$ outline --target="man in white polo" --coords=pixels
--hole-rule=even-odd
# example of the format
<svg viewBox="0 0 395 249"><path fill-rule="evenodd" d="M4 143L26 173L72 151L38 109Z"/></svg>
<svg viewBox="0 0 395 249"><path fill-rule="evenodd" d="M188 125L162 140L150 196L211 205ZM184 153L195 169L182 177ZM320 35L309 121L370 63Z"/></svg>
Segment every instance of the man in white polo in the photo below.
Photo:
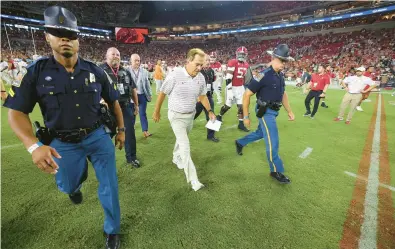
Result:
<svg viewBox="0 0 395 249"><path fill-rule="evenodd" d="M356 75L350 76L345 78L340 84L345 88L346 92L343 98L340 108L339 115L333 121L342 121L346 109L349 104L350 108L345 124L350 124L353 114L358 104L362 97L362 93L368 92L375 87L374 83L369 77L363 76L363 72L365 72L365 68L362 66L356 69ZM364 90L364 89L368 84L369 88Z"/></svg>
<svg viewBox="0 0 395 249"><path fill-rule="evenodd" d="M196 101L200 101L209 114L210 120L215 121L216 117L210 106L206 93L207 93L205 78L200 72L204 63L205 54L201 49L193 48L187 52L187 62L184 68L176 69L167 76L160 90L153 115L154 122L159 122L160 118L160 110L166 94L169 96L168 107L168 116L171 126L176 137L176 141L173 153L173 161L179 169L184 169L187 182L190 182L193 190L197 191L204 186L198 179L195 166L191 158L190 149L190 145L188 135L192 128L196 109Z"/></svg>

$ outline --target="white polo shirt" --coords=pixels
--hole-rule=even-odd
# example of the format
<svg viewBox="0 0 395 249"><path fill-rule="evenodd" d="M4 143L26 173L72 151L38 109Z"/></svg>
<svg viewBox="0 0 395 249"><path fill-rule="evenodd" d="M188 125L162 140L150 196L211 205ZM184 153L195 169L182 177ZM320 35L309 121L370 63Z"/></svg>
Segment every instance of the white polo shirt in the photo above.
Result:
<svg viewBox="0 0 395 249"><path fill-rule="evenodd" d="M345 78L343 81L346 84L348 84L349 93L352 94L361 93L361 92L365 87L367 85L372 86L370 85L374 85L374 83L371 79L371 78L364 76L359 76L353 75L355 76L350 76Z"/></svg>
<svg viewBox="0 0 395 249"><path fill-rule="evenodd" d="M207 90L204 76L200 72L193 78L189 75L184 67L182 68L176 68L173 72L169 73L161 87L160 91L164 93L169 96L168 107L169 110L180 113L191 113L195 111L198 97L202 95L206 95Z"/></svg>

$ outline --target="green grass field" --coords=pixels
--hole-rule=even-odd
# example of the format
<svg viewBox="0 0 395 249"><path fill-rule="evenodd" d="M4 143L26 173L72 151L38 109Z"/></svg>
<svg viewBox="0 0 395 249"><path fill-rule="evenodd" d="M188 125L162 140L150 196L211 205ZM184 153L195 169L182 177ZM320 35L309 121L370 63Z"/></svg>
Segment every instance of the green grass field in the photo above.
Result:
<svg viewBox="0 0 395 249"><path fill-rule="evenodd" d="M225 116L222 130L216 134L222 140L217 144L206 140L203 115L198 118L190 135L192 156L201 182L207 187L195 193L186 182L184 173L172 163L172 154L175 138L167 118L167 110L162 109L162 121L158 124L150 123L150 132L155 134L148 139L143 138L140 125L136 123L137 149L142 166L139 170L125 167L124 151L117 151L117 162L121 208L122 248L174 249L179 248L213 249L226 248L299 248L303 249L338 248L356 179L343 172L357 173L370 122L374 109L377 94L371 94L371 102L363 104L364 112L355 113L351 126L331 121L337 114L344 91L330 90L326 101L329 109L319 108L315 121L304 117L304 95L288 86L291 106L297 118L294 122L288 122L286 113L283 108L277 120L280 134L280 155L284 161L286 173L293 182L289 185L280 185L269 177L269 168L266 160L265 147L263 140L246 146L242 157L235 154L234 140L247 134L237 129L236 108L232 108ZM1 248L37 249L62 248L103 248L104 240L102 233L103 213L97 197L97 183L93 169L89 167L89 177L83 187L84 201L82 205L74 206L66 195L57 190L53 176L43 173L33 164L30 156L8 126L6 108L1 108L2 175L2 229ZM383 93L387 123L388 145L393 186L395 186L395 106L388 103L395 98ZM305 160L298 157L308 146L314 149ZM31 120L43 120L37 107L31 116ZM154 101L148 107L148 116L152 116ZM256 130L257 120L253 119L251 128ZM216 106L217 113L220 107Z"/></svg>

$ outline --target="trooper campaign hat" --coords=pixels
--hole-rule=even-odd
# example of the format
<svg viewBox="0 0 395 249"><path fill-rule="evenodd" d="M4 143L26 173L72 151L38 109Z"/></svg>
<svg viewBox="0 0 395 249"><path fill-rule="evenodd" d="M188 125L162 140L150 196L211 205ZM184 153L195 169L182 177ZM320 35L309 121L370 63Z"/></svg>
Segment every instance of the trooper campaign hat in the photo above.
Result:
<svg viewBox="0 0 395 249"><path fill-rule="evenodd" d="M78 33L80 32L78 29L76 16L71 12L65 8L58 6L52 6L47 8L44 12L44 20L45 22L44 27L47 29L51 29L64 30Z"/></svg>
<svg viewBox="0 0 395 249"><path fill-rule="evenodd" d="M284 44L280 44L273 50L275 51L268 51L266 52L274 57L278 58L282 60L289 61L294 61L294 58L290 57L289 54L289 49L288 45Z"/></svg>

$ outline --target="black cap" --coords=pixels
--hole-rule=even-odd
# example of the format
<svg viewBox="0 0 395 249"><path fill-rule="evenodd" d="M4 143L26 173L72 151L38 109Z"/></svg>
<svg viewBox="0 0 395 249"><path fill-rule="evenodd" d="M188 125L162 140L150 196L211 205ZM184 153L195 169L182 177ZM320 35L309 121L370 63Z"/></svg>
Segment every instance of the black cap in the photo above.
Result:
<svg viewBox="0 0 395 249"><path fill-rule="evenodd" d="M44 27L46 28L59 29L66 30L74 32L80 32L78 29L76 16L73 13L66 9L62 7L58 6L51 6L44 11L44 17L45 23Z"/></svg>
<svg viewBox="0 0 395 249"><path fill-rule="evenodd" d="M284 44L279 44L275 49L274 51L267 51L269 54L282 60L290 61L294 61L294 58L290 57L289 54L289 49L288 45Z"/></svg>

